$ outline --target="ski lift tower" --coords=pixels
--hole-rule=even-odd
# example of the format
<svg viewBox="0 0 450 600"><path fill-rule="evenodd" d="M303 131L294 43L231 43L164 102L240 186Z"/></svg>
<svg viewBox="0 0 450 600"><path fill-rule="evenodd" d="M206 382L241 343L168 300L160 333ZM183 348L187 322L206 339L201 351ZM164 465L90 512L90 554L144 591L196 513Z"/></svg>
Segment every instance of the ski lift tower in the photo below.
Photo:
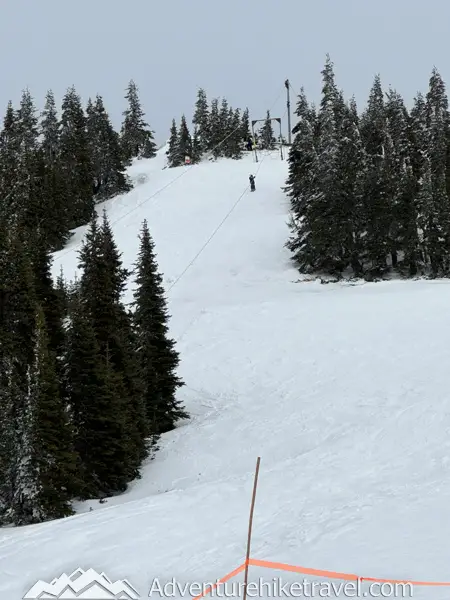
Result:
<svg viewBox="0 0 450 600"><path fill-rule="evenodd" d="M270 117L270 121L277 121L279 124L279 135L280 151L280 155L282 161L284 159L283 154L282 133L281 118L275 117L271 118ZM253 140L255 140L255 138L254 125L258 122L266 122L267 119L259 119L255 120L252 120L251 124L252 126L252 130ZM255 146L255 162L258 162L258 158L256 148L256 144Z"/></svg>

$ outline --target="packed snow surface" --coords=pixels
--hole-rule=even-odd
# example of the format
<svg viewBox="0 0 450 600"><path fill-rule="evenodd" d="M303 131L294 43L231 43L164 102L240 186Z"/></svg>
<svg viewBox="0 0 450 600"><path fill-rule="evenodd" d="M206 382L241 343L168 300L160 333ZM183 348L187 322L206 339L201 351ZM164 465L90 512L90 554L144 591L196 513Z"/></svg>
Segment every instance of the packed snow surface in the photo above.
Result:
<svg viewBox="0 0 450 600"><path fill-rule="evenodd" d="M93 501L77 506L77 516L36 526L6 529L0 532L0 600L19 600L39 579L47 582L81 568L103 572L113 581L125 578L146 598L152 585L176 581L181 585L215 581L244 563L251 496L257 456L261 457L251 552L253 558L378 578L435 581L450 581L450 286L448 282L388 282L352 286L301 281L286 251L288 202L282 190L288 172L278 153L260 155L258 164L249 155L240 161L224 160L164 170L164 147L155 159L138 161L129 169L136 186L131 192L100 205L105 206L126 266L131 268L138 251L138 231L147 218L168 294L172 336L177 340L181 358L180 374L187 384L179 393L192 417L162 439L160 450L128 492L103 504ZM54 273L58 275L61 265L68 280L76 274L79 245L86 228L80 228L66 248L55 256ZM285 582L312 578L252 566L249 581L279 577ZM450 598L449 587L414 587L414 598L440 600ZM256 173L256 193L246 191L249 173ZM126 300L131 300L132 284Z"/></svg>

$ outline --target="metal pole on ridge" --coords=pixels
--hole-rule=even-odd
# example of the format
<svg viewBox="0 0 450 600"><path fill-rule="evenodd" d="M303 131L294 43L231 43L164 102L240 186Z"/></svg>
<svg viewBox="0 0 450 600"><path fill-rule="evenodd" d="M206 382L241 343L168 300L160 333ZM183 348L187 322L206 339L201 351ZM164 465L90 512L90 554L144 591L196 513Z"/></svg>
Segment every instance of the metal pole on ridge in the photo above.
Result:
<svg viewBox="0 0 450 600"><path fill-rule="evenodd" d="M253 139L254 149L255 162L258 162L258 157L257 153L255 137L254 126L257 121L255 120L253 120L251 124L252 130L252 135Z"/></svg>
<svg viewBox="0 0 450 600"><path fill-rule="evenodd" d="M291 124L290 103L290 93L289 95L290 89L290 83L288 79L286 79L285 84L285 86L287 90L287 103L288 123L288 141L289 147L291 144Z"/></svg>
<svg viewBox="0 0 450 600"><path fill-rule="evenodd" d="M251 506L250 513L248 533L247 548L245 567L244 589L243 596L243 600L246 600L247 595L248 575L248 569L250 557L251 536L252 530L253 516L255 503L258 478L260 462L260 456L257 459L253 490Z"/></svg>
<svg viewBox="0 0 450 600"><path fill-rule="evenodd" d="M283 160L283 147L282 134L281 117L279 120L280 128L280 132L279 136L280 142L280 150L281 160Z"/></svg>

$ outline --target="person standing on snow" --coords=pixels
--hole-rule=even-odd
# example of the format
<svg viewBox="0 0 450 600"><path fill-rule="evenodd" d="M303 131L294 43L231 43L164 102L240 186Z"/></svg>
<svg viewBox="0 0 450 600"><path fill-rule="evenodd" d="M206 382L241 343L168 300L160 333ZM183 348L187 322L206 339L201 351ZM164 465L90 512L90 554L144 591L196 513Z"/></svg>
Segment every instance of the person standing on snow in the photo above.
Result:
<svg viewBox="0 0 450 600"><path fill-rule="evenodd" d="M252 192L255 191L255 179L254 175L250 175L249 178L251 190Z"/></svg>

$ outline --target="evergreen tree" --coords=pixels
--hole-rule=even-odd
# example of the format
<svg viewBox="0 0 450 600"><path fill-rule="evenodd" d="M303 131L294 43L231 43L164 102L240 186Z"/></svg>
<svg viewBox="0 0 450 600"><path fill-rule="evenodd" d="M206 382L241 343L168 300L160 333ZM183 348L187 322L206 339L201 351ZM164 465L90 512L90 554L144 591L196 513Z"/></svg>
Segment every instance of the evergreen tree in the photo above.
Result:
<svg viewBox="0 0 450 600"><path fill-rule="evenodd" d="M22 521L22 513L20 505L17 505L17 484L22 448L25 441L19 432L23 430L22 424L27 412L24 400L25 396L23 388L23 376L19 365L11 350L12 346L10 339L2 338L0 345L0 525L17 525ZM24 468L22 464L22 477L25 477ZM32 494L31 484L29 493Z"/></svg>
<svg viewBox="0 0 450 600"><path fill-rule="evenodd" d="M128 85L126 97L128 103L128 107L123 114L124 118L121 131L121 141L123 154L125 158L126 164L131 164L132 158L153 158L156 154L156 145L154 141L154 133L144 119L145 116L140 101L138 94L138 88L132 79Z"/></svg>
<svg viewBox="0 0 450 600"><path fill-rule="evenodd" d="M158 271L153 242L146 221L144 221L140 238L140 248L136 268L136 290L134 294L134 323L136 339L136 351L139 362L141 378L144 382L143 397L148 417L153 435L157 436L174 428L177 421L188 417L182 405L176 398L176 390L184 385L176 373L180 358L175 348L175 343L168 336L168 316L161 275Z"/></svg>
<svg viewBox="0 0 450 600"><path fill-rule="evenodd" d="M427 133L427 115L426 102L423 94L419 92L414 99L413 107L412 107L409 120L409 130L411 149L411 155L414 174L418 182L425 171L425 166L427 151L428 136Z"/></svg>
<svg viewBox="0 0 450 600"><path fill-rule="evenodd" d="M223 98L219 109L219 98L212 99L209 124L210 132L210 150L214 159L225 156L227 156L227 148L228 134L230 133L229 112L229 108L228 101L224 98Z"/></svg>
<svg viewBox="0 0 450 600"><path fill-rule="evenodd" d="M402 97L394 90L390 89L387 95L386 105L387 133L385 156L385 169L386 184L390 190L392 210L392 224L390 234L391 256L392 267L397 269L399 252L403 254L409 273L414 273L417 267L418 251L419 251L417 229L417 209L415 193L415 183L412 160L413 151L409 129L409 116Z"/></svg>
<svg viewBox="0 0 450 600"><path fill-rule="evenodd" d="M0 517L2 525L19 525L35 521L33 513L38 513L39 508L37 475L32 461L34 445L32 438L33 429L32 425L29 395L20 381L14 360L6 361L1 364L7 369L2 372L2 385L0 396L2 414L0 418L0 461L1 483Z"/></svg>
<svg viewBox="0 0 450 600"><path fill-rule="evenodd" d="M222 155L222 148L221 123L219 107L219 98L214 98L211 103L211 107L209 119L210 141L208 151L212 152L212 156L216 159Z"/></svg>
<svg viewBox="0 0 450 600"><path fill-rule="evenodd" d="M431 159L425 155L422 167L422 174L417 194L417 201L419 208L418 226L420 239L422 243L421 246L422 251L421 256L423 262L424 270L432 264L433 257L430 253L430 232L432 232L433 222L429 215L429 208L433 206L433 183Z"/></svg>
<svg viewBox="0 0 450 600"><path fill-rule="evenodd" d="M312 185L308 185L308 177L313 171L315 167L315 155L311 162L311 150L315 149L314 131L315 127L309 118L309 109L307 99L303 88L301 88L296 107L295 114L299 119L292 131L294 136L293 143L288 154L289 172L285 190L291 201L291 208L296 212L300 213L301 209L301 197L305 192L307 188L312 189Z"/></svg>
<svg viewBox="0 0 450 600"><path fill-rule="evenodd" d="M64 326L64 322L68 315L69 305L69 291L67 282L64 276L63 269L61 265L59 274L56 280L54 289L56 297L56 303L58 307L58 311L61 316L63 324L63 334L65 339Z"/></svg>
<svg viewBox="0 0 450 600"><path fill-rule="evenodd" d="M298 264L301 270L308 272L314 269L312 257L314 250L310 249L309 243L311 230L311 224L309 216L311 206L314 204L318 181L318 159L315 142L315 123L311 121L308 104L303 87L299 95L295 113L299 120L293 129L294 139L288 155L289 173L286 183L285 191L290 199L292 213L291 236L287 243L287 247L293 252L293 258Z"/></svg>
<svg viewBox="0 0 450 600"><path fill-rule="evenodd" d="M275 147L276 140L274 136L273 128L271 119L270 115L270 111L267 111L266 119L260 133L259 141L259 145L261 149L269 150L273 150Z"/></svg>
<svg viewBox="0 0 450 600"><path fill-rule="evenodd" d="M450 209L449 198L447 194L446 166L447 162L447 144L449 123L448 110L448 102L444 83L437 69L433 69L429 84L429 90L426 97L427 151L430 161L432 194L424 208L426 215L425 241L430 262L432 276L446 274L449 268L450 228Z"/></svg>
<svg viewBox="0 0 450 600"><path fill-rule="evenodd" d="M198 164L201 160L201 155L202 157L200 146L197 127L195 125L194 130L192 142L192 164Z"/></svg>
<svg viewBox="0 0 450 600"><path fill-rule="evenodd" d="M293 129L294 140L289 153L289 174L286 190L290 198L293 215L291 226L292 235L287 245L302 269L309 272L322 271L339 276L350 266L357 275L362 271L359 257L361 245L361 177L364 155L358 128L358 114L353 100L348 107L344 102L342 93L336 89L332 59L328 56L322 73L323 81L321 106L316 118L314 109L308 105L303 88L299 96L296 113L301 118Z"/></svg>
<svg viewBox="0 0 450 600"><path fill-rule="evenodd" d="M1 217L11 225L19 211L18 206L18 202L20 191L20 175L21 171L20 166L20 143L18 117L11 102L9 101L3 123L3 128L0 134L0 211Z"/></svg>
<svg viewBox="0 0 450 600"><path fill-rule="evenodd" d="M74 489L74 478L76 474L76 456L72 449L72 439L66 411L60 396L58 382L53 355L49 350L43 311L38 308L36 319L36 328L34 338L34 360L28 372L29 389L26 401L22 434L23 440L15 493L18 497L17 502L21 507L23 522L36 522L68 516L73 512L70 505L71 495Z"/></svg>
<svg viewBox="0 0 450 600"><path fill-rule="evenodd" d="M108 279L112 284L110 289L116 300L117 317L115 333L111 337L111 363L114 367L116 378L119 377L127 403L126 410L126 432L128 441L130 478L140 477L138 469L141 463L148 456L148 445L147 441L148 425L145 413L145 407L142 401L142 383L139 377L137 360L134 351L134 338L132 315L126 309L122 303L122 296L130 272L123 267L120 253L114 240L113 234L105 211L100 233L102 241L102 257L109 273ZM113 353L116 346L117 352Z"/></svg>
<svg viewBox="0 0 450 600"><path fill-rule="evenodd" d="M187 125L185 116L182 115L179 132L178 139L177 156L179 157L179 161L184 164L186 156L192 157L192 141L190 133Z"/></svg>
<svg viewBox="0 0 450 600"><path fill-rule="evenodd" d="M25 169L32 162L33 156L37 149L39 132L38 129L38 120L34 101L28 89L23 92L17 116L17 127L20 140L21 166Z"/></svg>
<svg viewBox="0 0 450 600"><path fill-rule="evenodd" d="M0 256L0 267L2 287L8 294L8 301L2 306L3 326L3 334L11 343L10 354L16 358L22 383L26 380L27 370L33 359L32 350L30 346L30 341L34 335L35 319L35 313L37 302L34 271L30 256L29 240L27 238L28 231L14 227L8 231L6 243Z"/></svg>
<svg viewBox="0 0 450 600"><path fill-rule="evenodd" d="M337 134L337 145L336 170L337 174L336 187L337 197L335 221L336 225L335 234L340 243L339 253L341 257L341 272L350 266L354 275L358 277L362 274L362 266L360 261L362 244L362 225L361 221L362 205L361 189L364 160L364 153L358 125L359 121L355 102L353 98L350 106L346 107Z"/></svg>
<svg viewBox="0 0 450 600"><path fill-rule="evenodd" d="M78 475L81 482L79 496L83 499L102 497L125 490L128 479L125 445L126 441L124 407L125 399L117 395L117 388L114 382L114 371L109 360L108 353L102 355L96 337L92 319L86 305L79 294L75 294L71 306L65 357L65 376L71 420L74 433L74 446L79 457Z"/></svg>
<svg viewBox="0 0 450 600"><path fill-rule="evenodd" d="M0 325L0 460L0 517L3 524L21 524L28 521L30 516L20 492L26 482L29 487L30 498L35 495L36 490L31 481L30 453L34 446L30 444L30 373L35 357L32 341L36 332L36 325L35 321L37 302L34 286L34 277L27 246L26 231L13 226L7 234L0 260L0 266L2 294L2 311Z"/></svg>
<svg viewBox="0 0 450 600"><path fill-rule="evenodd" d="M39 132L35 105L29 90L25 90L22 95L16 121L19 149L20 184L16 192L17 203L15 207L16 217L21 226L32 232L39 227L44 216L42 204L42 199L39 194L41 184L37 179L37 166L36 161Z"/></svg>
<svg viewBox="0 0 450 600"><path fill-rule="evenodd" d="M40 129L41 141L37 157L37 180L40 185L39 193L41 197L42 209L41 226L44 230L48 246L52 251L61 250L64 245L71 237L70 228L70 208L66 200L66 189L61 159L60 136L60 126L53 94L50 90L47 94L44 109L41 115Z"/></svg>
<svg viewBox="0 0 450 600"><path fill-rule="evenodd" d="M155 158L157 151L157 146L154 140L154 131L149 131L145 138L145 140L141 156L144 158Z"/></svg>
<svg viewBox="0 0 450 600"><path fill-rule="evenodd" d="M179 136L178 131L175 120L173 118L170 134L168 149L166 153L169 167L177 167L183 164L179 152Z"/></svg>
<svg viewBox="0 0 450 600"><path fill-rule="evenodd" d="M426 98L419 93L409 114L401 95L390 87L384 98L380 77L375 77L366 109L359 118L354 99L347 106L342 92L336 88L331 60L328 55L323 75L322 102L318 113L313 105L309 106L302 90L297 109L299 121L293 130L294 141L289 153L289 175L285 189L291 201L291 236L287 244L300 268L307 272L321 271L340 276L349 266L356 275L363 275L368 279L381 276L390 270L409 276L430 272L432 276L448 275L450 271L450 168L450 116L445 86L437 70L433 69Z"/></svg>
<svg viewBox="0 0 450 600"><path fill-rule="evenodd" d="M199 89L193 117L193 125L196 126L198 147L198 154L200 158L209 148L211 134L209 124L209 110L206 93L204 89Z"/></svg>
<svg viewBox="0 0 450 600"><path fill-rule="evenodd" d="M339 195L339 180L341 176L339 160L339 125L336 118L336 112L341 99L335 83L333 64L328 56L322 74L323 81L321 105L318 115L319 136L317 145L318 165L317 175L318 183L315 201L311 203L309 215L311 224L311 241L316 249L316 269L339 275L346 266L343 249L345 244L346 231L341 229L341 223L339 218L341 209L341 199Z"/></svg>
<svg viewBox="0 0 450 600"><path fill-rule="evenodd" d="M64 192L68 209L68 227L71 229L88 223L95 213L95 207L93 183L93 168L87 131L87 122L80 98L73 86L68 90L63 99L62 106L60 143L61 159L61 169L65 188Z"/></svg>
<svg viewBox="0 0 450 600"><path fill-rule="evenodd" d="M45 105L41 115L40 131L42 138L41 146L44 150L45 156L49 163L53 163L59 155L60 147L60 125L54 95L50 89L47 93L46 98Z"/></svg>
<svg viewBox="0 0 450 600"><path fill-rule="evenodd" d="M234 129L235 122L234 119L234 111L232 107L229 107L226 115L224 115L223 138L224 138L223 147L223 155L227 158L232 158L235 153L236 149L236 134L239 138L240 123L238 121L238 126L236 132Z"/></svg>
<svg viewBox="0 0 450 600"><path fill-rule="evenodd" d="M250 125L249 114L249 110L250 109L246 108L243 113L241 121L241 139L245 144L251 137Z"/></svg>
<svg viewBox="0 0 450 600"><path fill-rule="evenodd" d="M393 218L391 196L384 191L386 173L385 168L385 149L387 136L385 107L380 77L376 75L370 94L367 108L361 119L361 133L365 149L365 164L363 189L364 205L364 258L366 277L371 278L382 275L388 270L387 260L391 247L391 229ZM386 160L391 157L387 156Z"/></svg>
<svg viewBox="0 0 450 600"><path fill-rule="evenodd" d="M80 282L80 293L92 322L100 352L113 376L108 378L109 394L113 392L113 383L115 390L115 403L120 403L122 407L120 411L121 417L124 421L124 437L121 441L124 467L129 481L139 476L139 465L148 453L148 447L146 439L147 427L144 408L141 402L141 391L133 349L133 340L131 319L121 301L128 274L127 270L123 268L120 255L114 241L106 213L104 214L101 228L92 220L86 242L80 254L80 265L83 269L83 275Z"/></svg>
<svg viewBox="0 0 450 600"><path fill-rule="evenodd" d="M227 100L223 97L221 104L219 112L218 125L219 130L218 133L218 137L221 142L221 144L218 149L218 156L222 156L229 157L229 137L231 133L230 112L230 108Z"/></svg>
<svg viewBox="0 0 450 600"><path fill-rule="evenodd" d="M28 393L27 377L29 368L33 360L33 350L29 342L33 339L36 301L34 292L32 271L28 254L25 249L23 231L21 236L15 226L8 230L2 240L2 250L0 258L1 315L0 324L0 521L4 524L19 524L22 519L21 505L17 503L17 490L20 472L23 441L23 420L27 412L26 400Z"/></svg>
<svg viewBox="0 0 450 600"><path fill-rule="evenodd" d="M227 156L236 160L242 158L243 150L242 137L241 122L241 118L239 109L234 110L230 109L229 121L230 125L229 126L230 130L228 139L227 140Z"/></svg>
<svg viewBox="0 0 450 600"><path fill-rule="evenodd" d="M63 312L56 288L55 288L51 272L52 258L46 247L45 240L36 234L30 241L30 263L33 270L34 286L37 301L42 310L46 325L46 334L48 337L48 351L53 354L54 358L59 361L63 352L64 344ZM56 366L58 377L60 369Z"/></svg>
<svg viewBox="0 0 450 600"><path fill-rule="evenodd" d="M431 184L431 169L427 152L428 141L427 128L426 102L422 93L418 93L414 100L414 104L410 116L411 162L412 170L414 181L414 195L417 214L417 223L415 232L418 238L418 247L415 262L411 266L411 274L414 275L419 272L423 274L425 272L427 260L427 254L425 244L425 234L427 230L426 209L430 202Z"/></svg>
<svg viewBox="0 0 450 600"><path fill-rule="evenodd" d="M108 199L118 194L122 194L130 191L132 187L129 178L126 174L126 168L123 159L119 136L114 130L104 106L102 97L97 95L95 104L89 103L87 113L87 128L93 167L95 196L98 201Z"/></svg>

